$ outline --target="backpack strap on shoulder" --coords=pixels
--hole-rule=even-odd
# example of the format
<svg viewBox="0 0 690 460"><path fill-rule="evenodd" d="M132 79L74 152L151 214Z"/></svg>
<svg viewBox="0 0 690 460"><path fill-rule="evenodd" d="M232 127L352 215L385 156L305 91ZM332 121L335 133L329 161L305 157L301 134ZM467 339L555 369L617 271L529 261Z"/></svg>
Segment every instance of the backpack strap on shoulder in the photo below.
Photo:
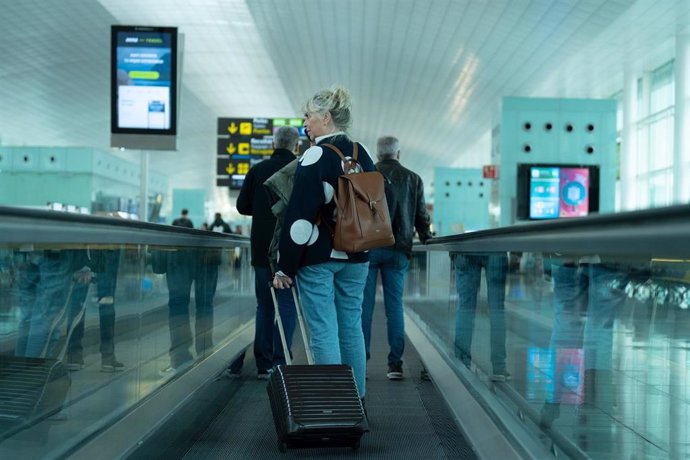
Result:
<svg viewBox="0 0 690 460"><path fill-rule="evenodd" d="M324 147L327 147L334 151L340 157L344 164L344 170L346 173L350 170L355 170L359 167L358 156L358 146L357 142L353 142L353 151L351 157L346 157L339 148L332 144L323 144Z"/></svg>

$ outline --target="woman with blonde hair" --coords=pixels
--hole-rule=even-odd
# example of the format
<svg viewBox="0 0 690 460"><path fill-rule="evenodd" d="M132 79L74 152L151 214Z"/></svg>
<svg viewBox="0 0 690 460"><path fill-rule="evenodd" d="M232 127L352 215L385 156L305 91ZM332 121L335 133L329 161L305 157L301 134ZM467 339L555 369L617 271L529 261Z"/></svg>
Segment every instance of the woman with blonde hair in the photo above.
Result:
<svg viewBox="0 0 690 460"><path fill-rule="evenodd" d="M332 232L336 207L333 199L337 185L337 179L344 173L342 162L333 145L347 157L352 156L355 148L358 152L357 160L363 171L375 171L374 162L364 146L352 141L346 133L352 122L350 94L344 87L335 86L330 89L319 91L305 103L305 127L313 144L301 157L295 174L293 191L287 209L279 249L278 269L273 282L275 288L288 288L296 280L307 324L310 331L310 340L316 364L345 364L352 367L360 397L364 399L365 387L366 358L361 322L363 292L368 272L368 256L367 252L347 253L333 249Z"/></svg>

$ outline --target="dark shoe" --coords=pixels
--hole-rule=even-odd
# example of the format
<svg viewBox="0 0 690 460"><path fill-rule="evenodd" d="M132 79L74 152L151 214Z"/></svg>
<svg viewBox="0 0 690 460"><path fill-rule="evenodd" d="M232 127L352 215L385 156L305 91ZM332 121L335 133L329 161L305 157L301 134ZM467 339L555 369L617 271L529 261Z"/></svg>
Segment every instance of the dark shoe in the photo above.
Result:
<svg viewBox="0 0 690 460"><path fill-rule="evenodd" d="M399 380L403 379L403 375L402 362L398 362L396 363L392 363L388 365L388 370L387 375L388 379L393 380Z"/></svg>
<svg viewBox="0 0 690 460"><path fill-rule="evenodd" d="M158 372L160 377L163 378L169 378L173 376L177 373L177 369L171 366L165 367L167 368L162 369Z"/></svg>
<svg viewBox="0 0 690 460"><path fill-rule="evenodd" d="M84 363L83 359L71 359L71 357L66 365L67 370L72 371L78 371L84 368Z"/></svg>
<svg viewBox="0 0 690 460"><path fill-rule="evenodd" d="M270 371L263 369L259 369L257 372L257 380L268 380L270 376Z"/></svg>
<svg viewBox="0 0 690 460"><path fill-rule="evenodd" d="M499 371L501 372L497 372L493 373L490 377L490 380L494 382L506 382L511 380L511 375L506 371Z"/></svg>
<svg viewBox="0 0 690 460"><path fill-rule="evenodd" d="M116 360L115 357L111 357L107 358L103 358L102 361L101 372L116 372L121 371L125 368L124 364Z"/></svg>
<svg viewBox="0 0 690 460"><path fill-rule="evenodd" d="M227 378L235 380L241 378L241 370L235 370L228 368L223 372L223 376Z"/></svg>

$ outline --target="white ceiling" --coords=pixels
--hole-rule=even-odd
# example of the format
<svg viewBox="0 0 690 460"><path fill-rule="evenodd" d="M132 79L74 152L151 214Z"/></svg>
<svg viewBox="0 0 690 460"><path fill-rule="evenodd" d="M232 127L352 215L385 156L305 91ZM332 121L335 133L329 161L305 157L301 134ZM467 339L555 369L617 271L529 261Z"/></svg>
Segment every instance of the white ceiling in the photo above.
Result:
<svg viewBox="0 0 690 460"><path fill-rule="evenodd" d="M111 24L178 26L184 37L178 152L150 152L150 167L169 176L172 188L208 188L218 209L230 210L227 189L215 189L216 117L300 116L303 102L316 91L337 82L349 88L353 97L354 124L351 135L373 148L378 135L392 134L401 138L401 162L421 174L430 190L434 166L479 166L489 162L488 133L495 122L499 102L502 96L579 97L607 97L622 88L623 69L650 70L673 57L674 35L687 32L690 21L690 0L677 0L179 0L0 0L0 144L5 145L67 145L109 148L109 48ZM117 153L136 160L138 152Z"/></svg>

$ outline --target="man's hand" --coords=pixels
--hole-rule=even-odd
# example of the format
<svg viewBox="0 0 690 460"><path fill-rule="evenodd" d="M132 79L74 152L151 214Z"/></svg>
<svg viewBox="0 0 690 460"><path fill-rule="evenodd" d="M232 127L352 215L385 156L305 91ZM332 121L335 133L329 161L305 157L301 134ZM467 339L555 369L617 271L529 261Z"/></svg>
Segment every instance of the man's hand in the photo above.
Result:
<svg viewBox="0 0 690 460"><path fill-rule="evenodd" d="M277 289L287 289L291 287L293 283L293 281L291 278L280 271L279 271L274 275L273 282L273 287Z"/></svg>

